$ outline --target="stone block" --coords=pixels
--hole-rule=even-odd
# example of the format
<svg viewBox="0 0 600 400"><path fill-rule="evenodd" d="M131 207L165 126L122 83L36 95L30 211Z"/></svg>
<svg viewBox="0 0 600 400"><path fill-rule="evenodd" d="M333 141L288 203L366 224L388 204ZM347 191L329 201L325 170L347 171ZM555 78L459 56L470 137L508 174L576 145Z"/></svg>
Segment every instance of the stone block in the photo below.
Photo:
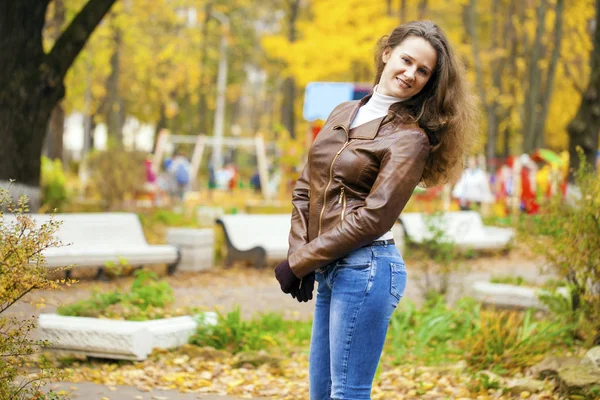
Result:
<svg viewBox="0 0 600 400"><path fill-rule="evenodd" d="M181 271L197 271L212 268L214 261L214 229L175 228L169 228L167 231L167 242L171 245L175 246L179 249L181 257L177 269Z"/></svg>
<svg viewBox="0 0 600 400"><path fill-rule="evenodd" d="M146 321L127 321L80 317L62 316L55 314L40 314L38 328L40 339L51 341L51 350L66 351L92 356L115 359L144 360L154 348L172 349L186 344L190 336L195 332L197 325L197 318L185 316ZM214 325L217 319L216 313L208 312L201 317L202 323Z"/></svg>
<svg viewBox="0 0 600 400"><path fill-rule="evenodd" d="M488 304L493 304L500 307L515 308L519 308L524 309L528 308L547 309L538 299L538 295L545 292L542 289L505 284L499 284L479 281L473 284L473 292L476 299ZM559 288L558 292L565 296L569 296L567 288Z"/></svg>

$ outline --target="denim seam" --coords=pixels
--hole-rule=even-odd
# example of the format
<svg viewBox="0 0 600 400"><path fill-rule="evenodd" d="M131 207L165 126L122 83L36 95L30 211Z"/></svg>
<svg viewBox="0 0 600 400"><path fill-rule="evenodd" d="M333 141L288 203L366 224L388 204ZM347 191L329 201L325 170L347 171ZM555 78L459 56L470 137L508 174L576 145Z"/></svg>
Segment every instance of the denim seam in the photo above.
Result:
<svg viewBox="0 0 600 400"><path fill-rule="evenodd" d="M364 292L362 300L356 310L352 318L348 336L345 347L344 352L343 378L342 381L342 391L341 395L344 396L346 387L348 371L348 362L353 336L353 332L356 325L357 318L359 313L361 309L364 304L367 294L367 290L369 283L368 282ZM372 261L371 264L371 268L376 263ZM371 279L371 270L369 276L369 282Z"/></svg>

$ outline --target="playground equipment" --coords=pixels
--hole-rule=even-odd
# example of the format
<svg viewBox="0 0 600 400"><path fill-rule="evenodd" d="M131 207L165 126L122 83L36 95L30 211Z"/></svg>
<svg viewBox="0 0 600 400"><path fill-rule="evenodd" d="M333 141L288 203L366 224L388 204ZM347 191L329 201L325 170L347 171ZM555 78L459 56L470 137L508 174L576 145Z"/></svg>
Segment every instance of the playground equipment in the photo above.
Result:
<svg viewBox="0 0 600 400"><path fill-rule="evenodd" d="M190 182L194 184L200 167L205 147L210 146L214 147L219 144L214 137L202 135L193 136L189 135L172 135L164 128L159 134L153 159L152 164L154 171L158 171L168 143L175 144L193 144L194 148L191 159ZM272 196L269 185L269 180L266 151L266 146L262 135L258 134L253 138L236 138L228 137L219 139L220 145L232 147L244 147L254 149L257 161L262 194L265 200L270 200Z"/></svg>

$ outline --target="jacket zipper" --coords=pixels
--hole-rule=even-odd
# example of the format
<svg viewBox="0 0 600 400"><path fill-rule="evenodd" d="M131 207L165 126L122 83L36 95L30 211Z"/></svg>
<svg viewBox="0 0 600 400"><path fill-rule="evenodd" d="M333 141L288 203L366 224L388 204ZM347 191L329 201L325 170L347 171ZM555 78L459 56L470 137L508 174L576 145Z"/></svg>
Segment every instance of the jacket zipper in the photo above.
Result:
<svg viewBox="0 0 600 400"><path fill-rule="evenodd" d="M327 192L332 182L333 178L333 166L335 162L343 150L350 144L349 139L349 133L346 127L342 126L346 134L346 141L342 148L337 152L334 158L331 163L330 168L330 175L329 180L324 192L324 198L322 210L321 209L319 220L319 225L318 236L320 236L322 229L322 219L325 208L327 201Z"/></svg>
<svg viewBox="0 0 600 400"><path fill-rule="evenodd" d="M344 187L342 187L340 191L340 197L338 203L338 204L342 204L343 203L341 214L340 216L341 220L342 221L343 221L345 217L346 203L346 197L344 193Z"/></svg>

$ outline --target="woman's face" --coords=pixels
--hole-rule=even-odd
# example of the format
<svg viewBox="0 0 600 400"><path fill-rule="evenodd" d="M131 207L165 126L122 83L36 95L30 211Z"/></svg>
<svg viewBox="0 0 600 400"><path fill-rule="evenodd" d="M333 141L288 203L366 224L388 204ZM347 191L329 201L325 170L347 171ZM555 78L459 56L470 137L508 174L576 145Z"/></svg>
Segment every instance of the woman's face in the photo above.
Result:
<svg viewBox="0 0 600 400"><path fill-rule="evenodd" d="M437 53L430 43L420 37L408 37L402 41L399 45L392 49L387 49L383 52L382 57L385 66L378 85L377 92L384 95L393 96L398 98L405 99L415 96L420 92L429 80L432 75L436 65L437 59Z"/></svg>

